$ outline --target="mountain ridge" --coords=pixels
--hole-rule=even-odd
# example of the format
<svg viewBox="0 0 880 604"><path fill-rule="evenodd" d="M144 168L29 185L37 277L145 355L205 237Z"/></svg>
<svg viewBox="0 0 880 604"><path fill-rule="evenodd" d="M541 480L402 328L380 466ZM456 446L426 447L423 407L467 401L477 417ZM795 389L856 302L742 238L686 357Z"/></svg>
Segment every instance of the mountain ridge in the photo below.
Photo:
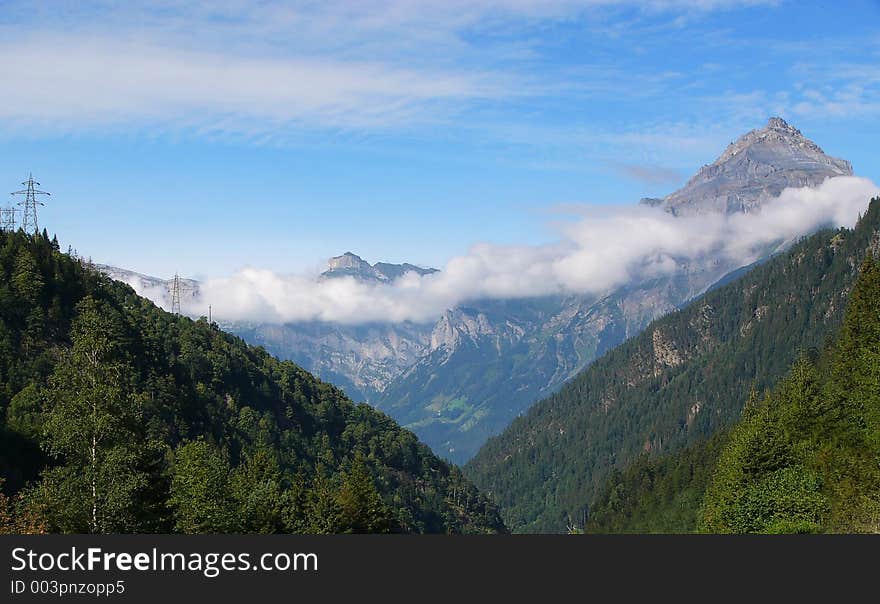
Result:
<svg viewBox="0 0 880 604"><path fill-rule="evenodd" d="M354 399L368 401L413 429L437 452L459 463L468 460L489 436L496 434L534 402L549 395L607 350L638 333L650 322L743 270L737 262L710 256L680 263L674 275L640 283L629 283L600 295L574 295L512 300L472 300L448 310L429 323L374 323L352 327L323 322L305 322L282 325L240 323L230 327L238 334L281 357L288 358L343 387ZM825 155L821 148L781 118L771 118L764 127L752 130L729 145L714 163L703 167L683 187L661 199L642 201L677 216L710 212L727 214L751 212L769 203L787 186L817 186L833 175L852 174L850 163ZM351 277L370 283L388 283L411 269L422 275L436 271L407 264L369 263L350 251L331 259L321 278ZM758 264L793 242L786 241L755 252Z"/></svg>
<svg viewBox="0 0 880 604"><path fill-rule="evenodd" d="M93 265L60 252L56 240L20 232L0 231L0 478L6 493L15 494L14 513L41 520L42 531L84 533L161 533L505 532L495 509L462 475L385 414L350 401L337 387L320 380L290 361L282 361L207 322L165 312L127 285L107 277ZM0 534L8 529L8 516L0 517Z"/></svg>
<svg viewBox="0 0 880 604"><path fill-rule="evenodd" d="M613 470L623 470L641 456L668 453L709 436L735 423L752 387L760 392L785 374L802 349L821 348L841 322L848 295L865 254L880 247L880 199L875 199L855 229L822 230L734 281L705 294L682 309L655 320L637 337L631 338L590 365L555 394L535 404L500 435L490 440L465 467L465 472L481 488L494 497L511 529L526 532L563 531L569 522L580 522L597 492Z"/></svg>
<svg viewBox="0 0 880 604"><path fill-rule="evenodd" d="M328 267L318 278L323 279L349 276L368 281L375 281L389 283L401 277L407 273L412 272L422 276L438 272L436 268L424 268L408 263L397 264L380 262L371 265L353 252L348 251L339 256L331 257L327 262Z"/></svg>

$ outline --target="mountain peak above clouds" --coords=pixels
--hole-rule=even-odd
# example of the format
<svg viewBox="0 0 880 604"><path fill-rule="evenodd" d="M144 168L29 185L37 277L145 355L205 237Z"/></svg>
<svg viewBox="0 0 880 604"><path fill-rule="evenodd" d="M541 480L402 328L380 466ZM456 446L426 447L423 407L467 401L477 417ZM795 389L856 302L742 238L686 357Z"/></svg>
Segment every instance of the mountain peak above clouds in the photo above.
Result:
<svg viewBox="0 0 880 604"><path fill-rule="evenodd" d="M853 175L851 164L845 160L829 156L815 143L807 138L796 128L780 117L771 117L763 128L752 130L730 144L716 161L701 168L684 187L661 199L642 199L644 205L658 206L675 215L748 212L755 210L779 195L786 187L816 187L828 178Z"/></svg>
<svg viewBox="0 0 880 604"><path fill-rule="evenodd" d="M423 268L408 263L396 264L381 262L372 265L357 255L349 251L342 255L330 258L327 263L327 270L320 274L321 279L349 276L353 276L358 279L370 281L391 282L409 272L414 272L420 275L426 275L439 271L433 268Z"/></svg>

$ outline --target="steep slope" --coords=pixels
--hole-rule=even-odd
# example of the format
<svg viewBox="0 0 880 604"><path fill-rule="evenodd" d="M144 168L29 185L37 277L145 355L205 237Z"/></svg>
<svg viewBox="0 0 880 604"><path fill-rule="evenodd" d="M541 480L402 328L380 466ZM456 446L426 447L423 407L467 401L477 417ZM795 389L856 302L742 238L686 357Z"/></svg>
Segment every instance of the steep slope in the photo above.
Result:
<svg viewBox="0 0 880 604"><path fill-rule="evenodd" d="M715 468L700 511L699 528L706 533L802 533L807 532L880 533L880 397L880 263L869 253L850 296L842 329L836 345L818 359L801 358L786 377L762 400L751 400L744 410L743 419L732 431Z"/></svg>
<svg viewBox="0 0 880 604"><path fill-rule="evenodd" d="M448 311L434 327L429 352L388 385L375 402L376 407L387 412L414 431L439 454L457 462L469 460L488 438L498 433L533 402L552 393L590 362L625 339L638 333L651 319L675 308L676 303L699 293L698 284L719 277L717 273L700 279L683 272L678 278L657 280L632 285L598 299L585 296L554 297L530 300L484 301Z"/></svg>
<svg viewBox="0 0 880 604"><path fill-rule="evenodd" d="M432 325L409 322L348 325L317 321L305 321L282 324L246 321L225 321L220 317L219 324L225 329L241 337L250 344L261 346L277 358L293 361L310 372L340 388L355 401L374 401L389 383L429 351ZM380 262L372 265L350 252L328 259L327 268L318 279L350 277L369 282L388 283L409 272L425 275L435 273L436 269L418 267L409 263L393 264ZM130 285L139 293L166 308L170 308L171 279L164 279L113 266L96 264L95 268L114 279ZM200 282L190 279L180 279L183 306L200 295Z"/></svg>
<svg viewBox="0 0 880 604"><path fill-rule="evenodd" d="M736 421L751 388L768 389L788 368L801 350L821 346L840 323L846 299L867 249L878 245L880 226L880 201L875 200L854 231L820 232L731 283L711 291L684 308L650 324L644 332L602 357L551 397L539 403L496 438L490 440L465 468L466 474L499 503L508 526L519 531L561 531L569 524L581 522L597 491L614 468L623 470L642 454L663 454L704 438Z"/></svg>
<svg viewBox="0 0 880 604"><path fill-rule="evenodd" d="M282 362L205 322L169 315L131 290L58 251L57 244L41 236L0 232L0 438L0 470L7 492L18 492L18 510L48 530L67 532L134 532L157 531L214 532L355 532L377 530L412 532L503 532L497 512L456 469L437 458L409 432L369 406L352 404L338 389L311 376L291 362Z"/></svg>
<svg viewBox="0 0 880 604"><path fill-rule="evenodd" d="M353 399L366 401L389 414L409 428L440 455L460 464L471 458L488 437L497 434L536 401L551 394L607 350L641 331L650 321L673 310L740 268L739 263L712 256L681 263L677 273L669 277L631 284L592 296L560 296L529 300L475 300L449 310L433 324L395 323L354 326L315 322L280 325L240 322L223 326L283 359L290 359L344 389ZM673 215L750 212L772 202L786 187L817 186L830 177L852 174L850 163L825 155L818 146L780 118L771 118L765 127L749 132L730 145L715 162L703 168L681 189L660 200L642 200L650 205L660 205ZM409 270L424 276L435 271L407 264L369 263L351 252L330 259L321 279L348 277L378 284L388 283ZM772 245L763 251L767 256L776 251Z"/></svg>
<svg viewBox="0 0 880 604"><path fill-rule="evenodd" d="M436 324L430 350L414 365L399 375L372 402L412 429L437 452L460 464L471 458L488 437L497 433L538 399L546 397L607 350L641 331L651 320L668 313L740 267L711 256L696 262L682 263L674 276L641 283L632 283L598 297L572 296L535 301L474 302L447 314ZM642 200L654 206L659 204L673 214L747 212L769 203L787 187L818 186L828 177L852 174L850 163L826 156L818 146L780 118L771 118L765 127L748 133L732 144L714 163L701 169L685 187L661 200Z"/></svg>
<svg viewBox="0 0 880 604"><path fill-rule="evenodd" d="M700 440L671 454L656 456L645 454L623 470L614 469L599 488L589 508L583 530L588 534L628 533L632 534L669 533L696 533L702 503L718 459L727 441L727 431L720 431L707 440Z"/></svg>
<svg viewBox="0 0 880 604"><path fill-rule="evenodd" d="M407 322L391 324L379 323L348 325L314 321L281 324L244 322L222 323L223 327L251 344L261 346L278 358L291 360L323 379L339 387L353 400L374 402L389 383L419 360L428 350L432 325Z"/></svg>

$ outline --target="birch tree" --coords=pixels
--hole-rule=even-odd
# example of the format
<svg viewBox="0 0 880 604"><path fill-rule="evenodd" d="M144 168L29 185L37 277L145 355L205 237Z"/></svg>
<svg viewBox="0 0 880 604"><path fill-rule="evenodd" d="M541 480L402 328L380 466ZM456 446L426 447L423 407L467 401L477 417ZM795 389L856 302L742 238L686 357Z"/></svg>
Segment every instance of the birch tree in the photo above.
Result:
<svg viewBox="0 0 880 604"><path fill-rule="evenodd" d="M72 346L61 355L44 394L44 447L61 463L44 474L43 488L47 498L55 501L56 521L62 531L101 533L130 531L137 523L136 492L146 484L146 477L138 468L138 446L137 423L141 414L139 402L130 385L132 370L122 354L119 320L114 313L88 296L77 307L78 312L71 329Z"/></svg>

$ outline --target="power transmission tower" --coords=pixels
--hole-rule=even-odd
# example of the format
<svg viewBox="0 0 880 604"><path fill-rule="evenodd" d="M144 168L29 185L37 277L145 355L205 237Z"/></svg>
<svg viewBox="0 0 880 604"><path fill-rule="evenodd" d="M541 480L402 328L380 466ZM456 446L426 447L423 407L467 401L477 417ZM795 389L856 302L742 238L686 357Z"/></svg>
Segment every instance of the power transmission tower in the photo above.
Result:
<svg viewBox="0 0 880 604"><path fill-rule="evenodd" d="M176 316L179 316L181 311L181 307L180 284L179 275L175 273L170 289L171 303L171 313Z"/></svg>
<svg viewBox="0 0 880 604"><path fill-rule="evenodd" d="M21 183L27 188L11 193L13 195L24 195L26 198L17 205L23 206L22 215L22 229L27 233L32 224L34 234L39 232L37 214L37 206L44 204L36 199L36 195L50 195L50 193L36 189L41 184L33 179L32 174L30 174L28 180Z"/></svg>
<svg viewBox="0 0 880 604"><path fill-rule="evenodd" d="M15 231L16 224L16 220L15 216L18 210L14 207L10 207L6 208L0 208L0 230L9 231Z"/></svg>

